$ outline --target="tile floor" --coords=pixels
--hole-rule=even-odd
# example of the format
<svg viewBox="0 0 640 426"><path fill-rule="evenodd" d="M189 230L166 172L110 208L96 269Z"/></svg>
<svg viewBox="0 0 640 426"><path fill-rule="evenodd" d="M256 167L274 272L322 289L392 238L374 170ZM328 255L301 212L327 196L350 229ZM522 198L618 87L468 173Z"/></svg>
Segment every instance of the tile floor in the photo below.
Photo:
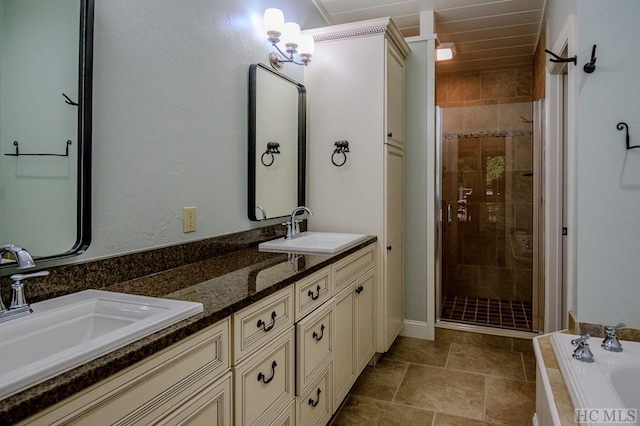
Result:
<svg viewBox="0 0 640 426"><path fill-rule="evenodd" d="M332 426L349 425L403 425L531 425L535 407L535 360L533 354L501 350L483 346L399 337L387 353L380 360L375 367L367 367L351 390L343 406L333 419Z"/></svg>
<svg viewBox="0 0 640 426"><path fill-rule="evenodd" d="M532 304L528 302L479 298L475 298L451 296L444 296L442 301L441 310L441 319L447 321L452 321L458 323L464 323L505 328L527 331L531 331L532 327Z"/></svg>

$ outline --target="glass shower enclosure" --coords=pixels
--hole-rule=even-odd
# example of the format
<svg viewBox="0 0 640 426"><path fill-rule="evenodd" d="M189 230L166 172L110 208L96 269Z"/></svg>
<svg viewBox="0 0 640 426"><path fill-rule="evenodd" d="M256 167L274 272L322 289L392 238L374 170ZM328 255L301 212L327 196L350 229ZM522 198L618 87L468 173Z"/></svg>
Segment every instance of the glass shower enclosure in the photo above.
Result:
<svg viewBox="0 0 640 426"><path fill-rule="evenodd" d="M533 197L534 193L534 126L532 101L490 105L437 108L438 201L441 209L438 240L439 269L438 320L442 321L523 331L537 331L538 292L534 285L534 237L536 232Z"/></svg>

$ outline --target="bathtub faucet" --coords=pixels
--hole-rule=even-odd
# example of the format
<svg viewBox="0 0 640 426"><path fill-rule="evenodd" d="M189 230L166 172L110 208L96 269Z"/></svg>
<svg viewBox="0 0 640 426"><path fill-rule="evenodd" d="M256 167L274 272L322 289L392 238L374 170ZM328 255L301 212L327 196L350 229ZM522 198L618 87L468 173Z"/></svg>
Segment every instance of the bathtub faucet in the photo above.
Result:
<svg viewBox="0 0 640 426"><path fill-rule="evenodd" d="M608 334L601 345L602 348L613 352L622 352L622 347L616 335L616 331L620 328L627 326L623 323L619 323L618 325L614 326L607 326L604 331Z"/></svg>
<svg viewBox="0 0 640 426"><path fill-rule="evenodd" d="M590 334L585 334L576 339L571 341L572 345L577 346L573 353L573 358L582 362L592 363L594 360L593 354L590 349L587 341L590 337Z"/></svg>

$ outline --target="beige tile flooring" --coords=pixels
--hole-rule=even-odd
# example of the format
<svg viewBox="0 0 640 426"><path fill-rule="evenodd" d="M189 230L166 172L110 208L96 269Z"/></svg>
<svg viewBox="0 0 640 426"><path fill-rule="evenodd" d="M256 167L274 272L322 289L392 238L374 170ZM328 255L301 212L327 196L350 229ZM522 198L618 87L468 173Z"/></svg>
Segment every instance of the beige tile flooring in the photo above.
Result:
<svg viewBox="0 0 640 426"><path fill-rule="evenodd" d="M535 407L535 360L532 354L503 350L464 343L447 343L400 337L374 367L367 367L351 390L344 404L333 420L332 426L355 425L531 425Z"/></svg>

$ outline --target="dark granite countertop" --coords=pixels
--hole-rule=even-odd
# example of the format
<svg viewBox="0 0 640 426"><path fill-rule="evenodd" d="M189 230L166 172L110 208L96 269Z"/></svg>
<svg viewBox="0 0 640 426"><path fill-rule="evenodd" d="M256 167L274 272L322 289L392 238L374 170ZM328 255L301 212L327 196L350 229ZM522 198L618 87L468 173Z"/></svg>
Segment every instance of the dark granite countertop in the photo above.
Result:
<svg viewBox="0 0 640 426"><path fill-rule="evenodd" d="M128 281L102 286L102 290L182 300L201 302L205 308L203 312L125 346L0 401L0 424L13 424L39 412L179 341L221 320L237 311L270 295L376 241L376 237L372 237L350 249L334 255L296 255L292 261L288 254L260 252L256 246Z"/></svg>

